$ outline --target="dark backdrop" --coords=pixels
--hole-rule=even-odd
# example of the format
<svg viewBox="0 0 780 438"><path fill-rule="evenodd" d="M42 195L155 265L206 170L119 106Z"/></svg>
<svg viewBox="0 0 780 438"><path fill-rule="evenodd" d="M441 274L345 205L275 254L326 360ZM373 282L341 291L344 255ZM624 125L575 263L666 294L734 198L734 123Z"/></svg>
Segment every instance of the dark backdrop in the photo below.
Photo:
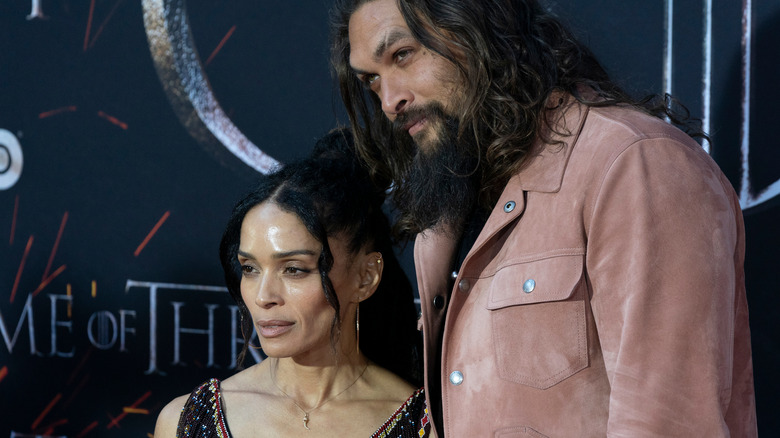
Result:
<svg viewBox="0 0 780 438"><path fill-rule="evenodd" d="M168 17L189 19L169 26L160 25L153 10L163 0L11 0L0 3L0 403L0 436L141 436L152 433L157 412L173 397L188 392L203 379L232 375L234 351L242 346L235 331L235 309L224 290L217 255L218 241L231 206L260 174L257 156L246 164L227 149L262 151L280 164L308 152L317 138L343 119L327 64L327 0L269 1L232 0L175 2ZM777 301L776 249L780 246L779 156L771 128L778 118L777 52L780 5L775 2L693 1L667 1L561 0L549 3L589 43L611 73L635 94L670 91L680 97L713 134L713 144L705 144L741 194L747 229L747 281L751 315L760 433L780 432L774 411L780 382L774 373L780 362L774 318ZM156 37L168 42L176 55L193 48L195 56L170 63ZM228 140L217 138L220 131L233 132ZM402 255L411 275L409 250ZM192 42L180 37L190 31ZM209 90L197 78L208 79Z"/></svg>

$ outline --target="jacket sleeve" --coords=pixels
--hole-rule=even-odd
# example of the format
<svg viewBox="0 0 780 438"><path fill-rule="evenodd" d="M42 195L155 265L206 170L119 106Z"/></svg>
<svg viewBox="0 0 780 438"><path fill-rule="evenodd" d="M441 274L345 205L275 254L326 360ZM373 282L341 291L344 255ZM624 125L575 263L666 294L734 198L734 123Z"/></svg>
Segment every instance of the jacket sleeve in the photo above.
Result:
<svg viewBox="0 0 780 438"><path fill-rule="evenodd" d="M736 301L744 298L743 258L744 232L735 194L712 160L697 145L684 144L668 138L639 140L620 152L604 172L586 215L587 245L586 266L592 292L592 309L611 387L609 406L608 436L621 437L659 436L712 437L728 436L725 418L731 398Z"/></svg>

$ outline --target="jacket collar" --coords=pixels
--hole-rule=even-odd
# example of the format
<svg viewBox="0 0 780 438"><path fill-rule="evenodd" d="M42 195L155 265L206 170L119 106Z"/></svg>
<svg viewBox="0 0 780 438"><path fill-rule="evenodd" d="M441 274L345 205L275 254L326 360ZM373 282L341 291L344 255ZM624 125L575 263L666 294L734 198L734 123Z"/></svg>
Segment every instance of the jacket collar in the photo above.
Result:
<svg viewBox="0 0 780 438"><path fill-rule="evenodd" d="M508 223L514 220L524 212L526 206L523 191L554 193L560 190L564 173L574 146L580 134L589 108L575 100L573 96L561 93L558 97L561 107L553 116L556 121L554 130L547 130L548 143L538 139L531 150L537 152L530 157L521 170L510 179L494 207L486 224L466 258L462 266L468 266L467 262L472 256L478 250Z"/></svg>
<svg viewBox="0 0 780 438"><path fill-rule="evenodd" d="M552 193L560 189L565 169L574 146L581 132L589 107L580 103L569 94L560 93L559 98L561 109L554 114L557 133L547 129L547 138L552 141L548 143L538 139L532 149L535 153L528 160L518 173L510 179L494 207L486 224L463 263L465 267L475 250L479 248L507 223L513 220L525 210L525 198L517 195L525 191L545 192ZM440 259L450 263L459 236L449 230L426 230L417 236L415 244L415 260L435 260ZM427 269L425 274L418 273L418 280L421 290L431 291L439 280L446 278L447 265L443 264L433 269ZM416 261L417 269L421 268L422 264Z"/></svg>
<svg viewBox="0 0 780 438"><path fill-rule="evenodd" d="M555 130L545 128L545 134L551 141L546 143L538 137L532 149L534 155L530 156L521 170L510 179L501 197L503 200L505 192L513 192L517 190L553 193L560 189L565 169L574 146L579 136L588 112L588 106L582 104L575 100L573 96L561 93L558 99L562 108L551 115L555 121ZM498 205L502 205L500 199Z"/></svg>

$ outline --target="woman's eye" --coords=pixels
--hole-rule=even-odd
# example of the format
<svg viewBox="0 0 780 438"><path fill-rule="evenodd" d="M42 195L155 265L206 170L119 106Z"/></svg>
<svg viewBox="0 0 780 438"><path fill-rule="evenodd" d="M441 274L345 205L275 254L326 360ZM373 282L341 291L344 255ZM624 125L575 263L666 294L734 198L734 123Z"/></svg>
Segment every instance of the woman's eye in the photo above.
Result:
<svg viewBox="0 0 780 438"><path fill-rule="evenodd" d="M241 265L241 270L243 275L251 274L257 271L255 269L253 266L249 265Z"/></svg>
<svg viewBox="0 0 780 438"><path fill-rule="evenodd" d="M287 275L296 276L302 276L307 274L312 271L309 270L293 266L289 266L284 268L283 272Z"/></svg>

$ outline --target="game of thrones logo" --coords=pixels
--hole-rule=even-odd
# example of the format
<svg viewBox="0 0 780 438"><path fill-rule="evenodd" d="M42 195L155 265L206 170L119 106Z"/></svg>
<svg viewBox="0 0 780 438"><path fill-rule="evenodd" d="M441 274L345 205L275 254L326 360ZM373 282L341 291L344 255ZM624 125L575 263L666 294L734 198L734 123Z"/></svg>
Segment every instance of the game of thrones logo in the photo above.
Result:
<svg viewBox="0 0 780 438"><path fill-rule="evenodd" d="M78 325L84 328L84 333L74 333L73 307L78 305L72 294L45 294L49 306L34 306L33 295L29 293L13 328L13 316L0 314L0 331L6 348L11 356L23 354L39 356L74 358L77 343L73 337L84 336L90 345L99 350L115 349L121 352L128 352L128 339L132 338L137 348L143 346L148 355L148 366L144 373L165 374L164 366L181 366L186 364L182 355L182 335L201 339L188 348L187 352L191 354L199 350L206 357L204 367L219 367L236 368L236 357L244 341L243 336L239 333L238 306L209 302L209 298L225 298L214 293L226 296L226 289L222 287L148 282L127 280L125 293L144 295L149 306L143 310L148 316L148 336L138 340L137 319L138 309L99 310L92 313L85 321ZM215 355L215 342L219 332L219 343L230 347L218 361ZM176 291L191 291L186 300L173 300L168 297ZM18 345L19 335L24 329L27 334L27 345ZM184 326L182 321L187 319L200 321L202 326ZM161 365L160 345L165 345L165 353L171 356ZM249 349L255 361L259 362L263 359L255 349ZM166 313L172 313L172 318L160 319L163 307L167 307ZM43 350L40 339L48 341L48 348ZM227 333L216 328L230 327Z"/></svg>

